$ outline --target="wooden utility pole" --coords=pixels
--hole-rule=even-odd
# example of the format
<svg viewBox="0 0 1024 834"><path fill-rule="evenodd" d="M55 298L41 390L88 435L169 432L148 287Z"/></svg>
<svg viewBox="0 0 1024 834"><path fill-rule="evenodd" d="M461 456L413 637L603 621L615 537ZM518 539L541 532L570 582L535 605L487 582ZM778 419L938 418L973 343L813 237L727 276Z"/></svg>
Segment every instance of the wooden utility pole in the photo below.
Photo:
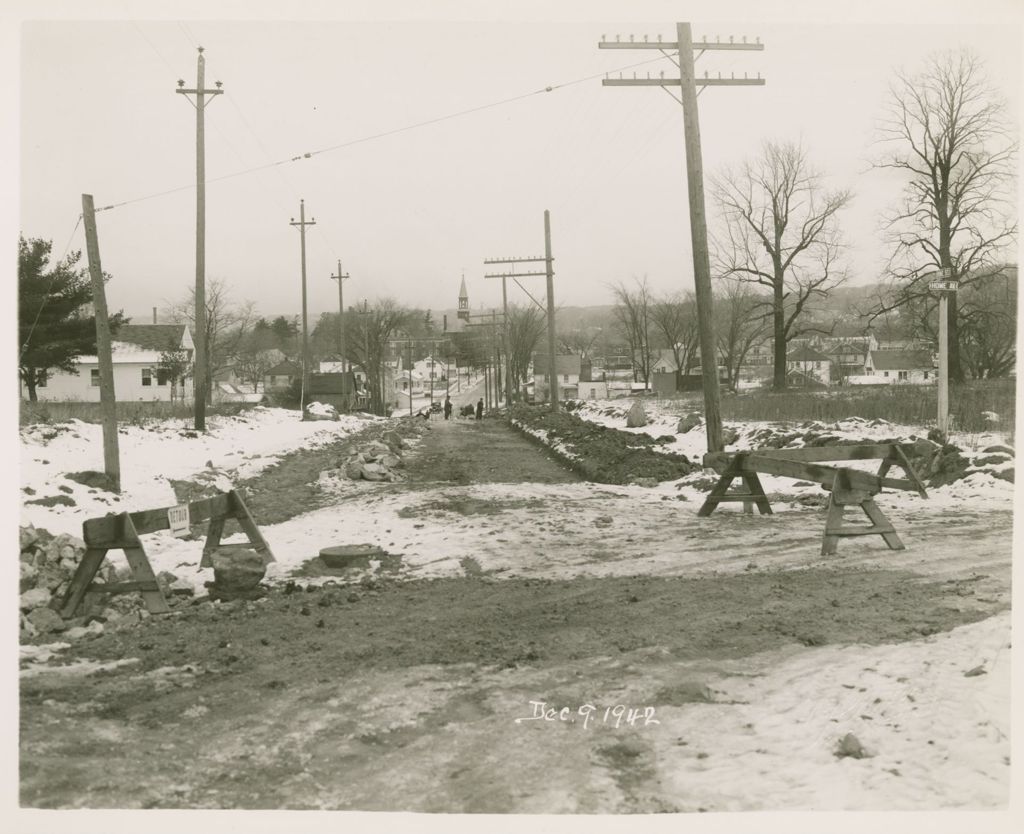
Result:
<svg viewBox="0 0 1024 834"><path fill-rule="evenodd" d="M95 218L93 195L82 194L82 202L88 261L93 297L97 339L97 354L99 370L104 460L104 471L111 480L116 491L120 493L119 451L111 340Z"/></svg>
<svg viewBox="0 0 1024 834"><path fill-rule="evenodd" d="M345 348L344 327L343 318L344 314L343 293L343 282L351 277L347 274L342 272L342 268L340 260L338 260L338 274L330 276L332 280L337 280L339 293L338 345L339 357L342 364L342 373L346 370Z"/></svg>
<svg viewBox="0 0 1024 834"><path fill-rule="evenodd" d="M196 249L195 314L195 371L194 426L197 431L205 431L206 395L209 381L208 364L208 347L206 340L205 253L205 153L204 122L205 108L208 103L205 97L223 93L221 81L215 82L215 89L204 88L205 61L202 46L198 48L196 89L186 89L184 80L179 79L176 93L196 96L195 103L190 100L197 112L196 163L197 189Z"/></svg>
<svg viewBox="0 0 1024 834"><path fill-rule="evenodd" d="M553 276L549 211L545 210L545 257L523 257L484 259L484 265L507 264L510 271L490 274L485 274L484 278L501 278L503 302L505 314L504 331L506 358L506 401L511 405L511 368L510 363L511 341L508 328L506 279L511 278L544 313L547 320L549 351L549 375L551 379L552 409L557 411L558 407L556 364L554 349L555 334L554 323ZM542 276L547 278L547 306L542 305L519 283L518 278ZM515 272L515 265L522 263L545 263L545 272ZM460 295L460 306L463 299Z"/></svg>
<svg viewBox="0 0 1024 834"><path fill-rule="evenodd" d="M929 288L939 294L939 373L937 385L937 427L944 439L949 434L949 408L948 385L949 361L949 336L948 305L950 297L958 291L959 283L952 268L944 267L941 271L942 280L929 282Z"/></svg>
<svg viewBox="0 0 1024 834"><path fill-rule="evenodd" d="M550 223L549 210L544 211L545 257L547 297L547 320L548 338L551 409L554 413L558 411L559 393L557 374L557 367L555 351L555 317L553 281L553 276Z"/></svg>
<svg viewBox="0 0 1024 834"><path fill-rule="evenodd" d="M301 263L302 317L302 387L300 399L300 407L302 411L302 419L306 419L305 406L305 399L308 393L310 356L309 352L307 302L305 229L306 225L315 225L315 219L305 221L304 200L300 199L300 221L296 222L291 217L290 225L299 227L300 233Z"/></svg>
<svg viewBox="0 0 1024 834"><path fill-rule="evenodd" d="M651 41L645 36L641 43L630 36L629 42L622 42L618 36L614 42L603 40L597 45L603 49L655 49L667 54L666 50L677 49L680 77L666 79L662 71L657 78L636 78L604 78L602 86L659 86L671 95L668 87L680 87L681 95L678 100L683 109L688 195L694 278L700 340L702 377L708 452L723 450L719 392L716 342L713 323L713 307L707 237L697 96L697 87L749 85L764 85L764 79L707 77L696 79L694 69L694 51L717 50L764 50L760 41L748 45L745 36L739 44L731 37L728 43L703 41L693 44L690 23L678 22L676 42Z"/></svg>

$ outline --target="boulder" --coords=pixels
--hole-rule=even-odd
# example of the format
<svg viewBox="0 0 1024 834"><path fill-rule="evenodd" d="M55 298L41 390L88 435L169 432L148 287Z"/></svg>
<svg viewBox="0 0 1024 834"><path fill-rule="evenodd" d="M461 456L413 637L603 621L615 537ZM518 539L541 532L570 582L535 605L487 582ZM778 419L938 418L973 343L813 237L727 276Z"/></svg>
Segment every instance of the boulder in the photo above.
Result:
<svg viewBox="0 0 1024 834"><path fill-rule="evenodd" d="M403 466L403 462L401 458L395 455L389 454L385 454L379 460L379 464L390 469L399 468Z"/></svg>
<svg viewBox="0 0 1024 834"><path fill-rule="evenodd" d="M985 453L1002 453L1011 456L1015 455L1014 449L1008 446L1002 445L992 445L994 446L989 446L982 450Z"/></svg>
<svg viewBox="0 0 1024 834"><path fill-rule="evenodd" d="M39 587L27 591L21 594L19 604L22 611L27 611L48 605L52 597L51 591L44 587Z"/></svg>
<svg viewBox="0 0 1024 834"><path fill-rule="evenodd" d="M361 465L361 477L366 480L371 481L382 481L386 480L387 470L379 464L375 463L366 463Z"/></svg>
<svg viewBox="0 0 1024 834"><path fill-rule="evenodd" d="M722 439L723 445L730 445L736 442L739 438L739 433L734 428L728 427L723 427L722 432Z"/></svg>
<svg viewBox="0 0 1024 834"><path fill-rule="evenodd" d="M36 636L37 632L36 628L28 619L25 615L21 615L20 620L20 636L24 638L30 638Z"/></svg>
<svg viewBox="0 0 1024 834"><path fill-rule="evenodd" d="M33 525L19 527L20 548L23 552L35 544L39 537L38 533Z"/></svg>
<svg viewBox="0 0 1024 834"><path fill-rule="evenodd" d="M38 571L31 563L22 561L20 564L20 584L19 589L21 593L28 591L35 587L38 577Z"/></svg>
<svg viewBox="0 0 1024 834"><path fill-rule="evenodd" d="M251 548L222 547L213 552L211 559L214 572L213 589L220 599L231 599L237 595L246 596L259 585L265 575L266 569L261 555Z"/></svg>
<svg viewBox="0 0 1024 834"><path fill-rule="evenodd" d="M629 428L637 428L645 426L648 422L646 413L641 400L635 400L629 410L626 416L626 426Z"/></svg>
<svg viewBox="0 0 1024 834"><path fill-rule="evenodd" d="M407 444L396 431L390 430L382 433L382 442L386 443L393 450L399 450L407 448Z"/></svg>
<svg viewBox="0 0 1024 834"><path fill-rule="evenodd" d="M28 620L39 633L47 633L63 631L66 627L64 622L60 615L55 611L47 607L39 607L31 611L27 616Z"/></svg>
<svg viewBox="0 0 1024 834"><path fill-rule="evenodd" d="M681 418L677 426L677 433L687 433L693 429L702 425L703 421L701 415L695 412L690 412Z"/></svg>
<svg viewBox="0 0 1024 834"><path fill-rule="evenodd" d="M355 480L359 480L362 476L362 468L365 464L357 458L345 464L344 471L346 477Z"/></svg>

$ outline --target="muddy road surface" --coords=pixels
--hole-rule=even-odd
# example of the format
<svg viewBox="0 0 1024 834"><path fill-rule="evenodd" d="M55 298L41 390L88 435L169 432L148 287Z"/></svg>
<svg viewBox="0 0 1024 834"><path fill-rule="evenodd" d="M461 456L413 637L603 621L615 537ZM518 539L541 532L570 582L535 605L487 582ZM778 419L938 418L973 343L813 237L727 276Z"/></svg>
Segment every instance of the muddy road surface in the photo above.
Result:
<svg viewBox="0 0 1024 834"><path fill-rule="evenodd" d="M911 531L907 552L843 546L842 557L822 561L816 551L821 519L794 539L814 512L760 518L723 514L697 521L694 508L649 501L638 488L613 491L588 485L501 421L437 420L406 458L406 482L368 486L361 499L345 498L346 530L371 517L397 540L437 530L420 565L411 550L397 572L383 565L306 585L300 572L276 578L262 599L246 602L181 601L172 613L71 645L47 664L28 664L21 676L21 804L39 808L277 808L439 812L642 813L759 809L989 807L1006 793L1009 766L970 734L1003 732L976 713L966 719L935 694L961 693L966 704L999 698L1005 638L999 623L1009 604L1008 516L995 513L966 517L952 548L947 530ZM836 738L854 732L870 751L862 760L835 756ZM304 515L264 530L280 557ZM261 501L274 502L274 477L268 475ZM433 576L426 566L448 559L448 572ZM951 771L965 750L978 759ZM962 777L963 766L984 776L980 783ZM295 471L317 470L299 454ZM295 484L278 470L282 493Z"/></svg>

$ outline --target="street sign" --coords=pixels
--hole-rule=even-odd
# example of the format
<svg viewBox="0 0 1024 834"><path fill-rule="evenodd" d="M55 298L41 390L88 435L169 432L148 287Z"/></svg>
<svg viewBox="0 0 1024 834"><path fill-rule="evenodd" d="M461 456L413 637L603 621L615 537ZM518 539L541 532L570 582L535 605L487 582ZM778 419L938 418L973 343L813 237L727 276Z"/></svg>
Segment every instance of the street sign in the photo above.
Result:
<svg viewBox="0 0 1024 834"><path fill-rule="evenodd" d="M188 504L168 508L167 513L170 531L173 536L180 537L184 537L188 535L190 531L190 523L189 508Z"/></svg>
<svg viewBox="0 0 1024 834"><path fill-rule="evenodd" d="M933 281L929 283L929 289L933 291L942 291L957 292L959 282L955 280L940 280L938 281Z"/></svg>

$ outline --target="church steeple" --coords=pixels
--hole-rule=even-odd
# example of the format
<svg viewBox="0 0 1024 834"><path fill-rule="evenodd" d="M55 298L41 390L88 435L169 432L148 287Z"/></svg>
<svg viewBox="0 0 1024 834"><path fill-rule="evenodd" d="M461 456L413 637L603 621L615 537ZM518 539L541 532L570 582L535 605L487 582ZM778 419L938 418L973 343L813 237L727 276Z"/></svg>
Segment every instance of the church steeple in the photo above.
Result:
<svg viewBox="0 0 1024 834"><path fill-rule="evenodd" d="M457 314L460 319L468 319L469 315L469 304L468 293L466 288L465 279L463 273L461 282L458 303L458 310Z"/></svg>

